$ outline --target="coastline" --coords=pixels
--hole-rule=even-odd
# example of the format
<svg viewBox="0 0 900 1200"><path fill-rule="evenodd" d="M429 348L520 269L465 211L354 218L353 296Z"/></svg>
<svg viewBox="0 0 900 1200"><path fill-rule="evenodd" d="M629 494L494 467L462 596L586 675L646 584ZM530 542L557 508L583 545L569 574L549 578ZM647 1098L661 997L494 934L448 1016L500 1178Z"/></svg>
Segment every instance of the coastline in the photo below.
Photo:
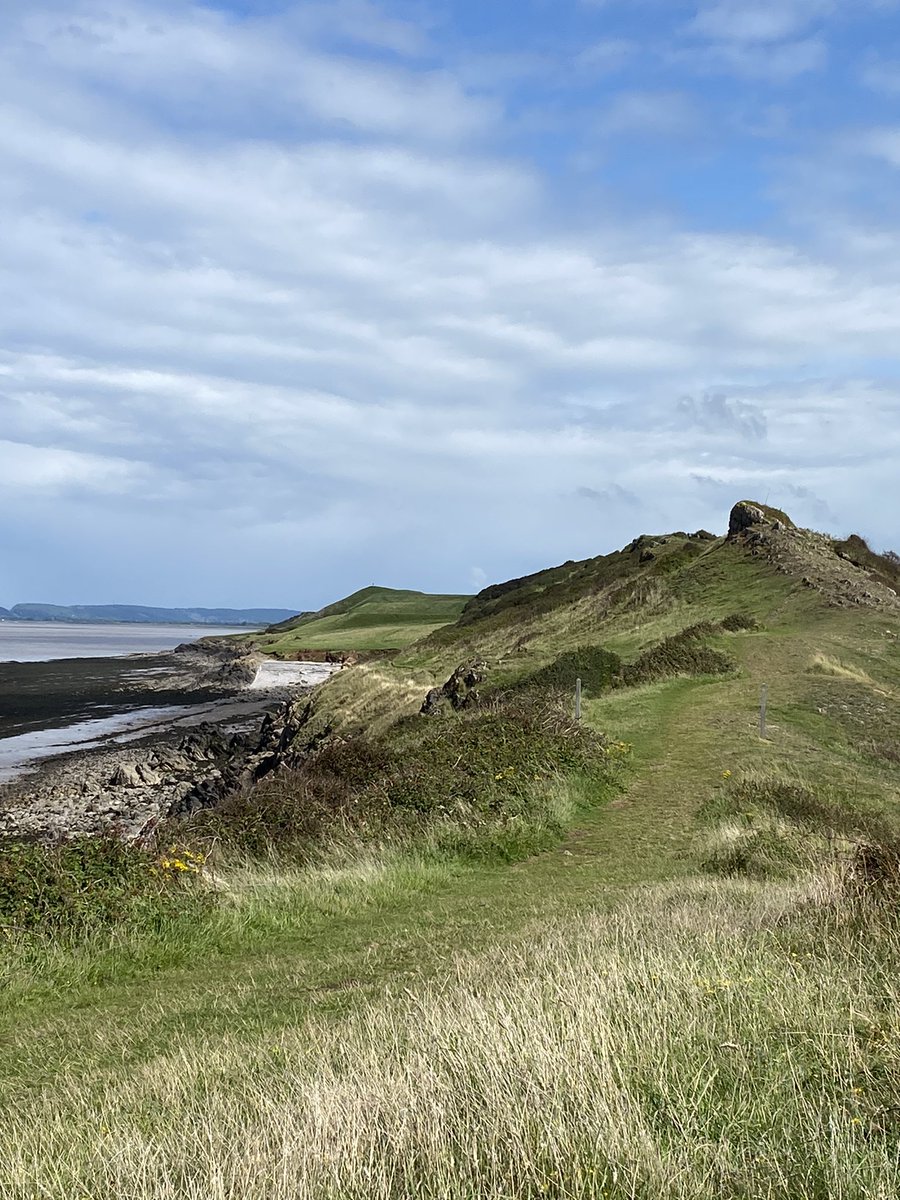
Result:
<svg viewBox="0 0 900 1200"><path fill-rule="evenodd" d="M210 639L211 645L188 644L166 654L0 665L0 836L50 839L110 830L129 840L137 839L162 817L213 803L227 791L257 778L262 760L273 758L272 731L297 722L296 705L339 666L335 664L275 664L246 653L244 648ZM79 739L66 749L67 739Z"/></svg>

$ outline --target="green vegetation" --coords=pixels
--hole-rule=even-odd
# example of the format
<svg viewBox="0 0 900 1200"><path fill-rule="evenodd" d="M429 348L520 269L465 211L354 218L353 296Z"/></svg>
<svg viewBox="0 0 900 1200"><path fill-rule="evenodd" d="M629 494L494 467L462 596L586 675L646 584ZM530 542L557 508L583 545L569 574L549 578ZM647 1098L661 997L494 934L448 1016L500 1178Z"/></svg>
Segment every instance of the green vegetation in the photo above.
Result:
<svg viewBox="0 0 900 1200"><path fill-rule="evenodd" d="M561 834L572 812L558 813L555 783L564 778L592 787L595 802L614 791L619 754L597 732L576 724L558 703L535 693L519 693L432 722L408 716L380 735L335 742L309 757L297 771L277 775L248 794L236 794L214 810L196 815L177 829L179 837L245 854L291 856L294 862L316 860L321 842L347 836L420 851L426 846L438 854L495 861L522 858Z"/></svg>
<svg viewBox="0 0 900 1200"><path fill-rule="evenodd" d="M586 645L564 653L542 667L518 681L516 687L545 692L558 691L570 693L574 679L581 678L585 696L598 696L615 683L622 669L622 662L618 655L599 646Z"/></svg>
<svg viewBox="0 0 900 1200"><path fill-rule="evenodd" d="M878 581L895 589L900 587L900 557L893 550L882 554L875 552L861 536L854 534L844 540L835 543L835 551Z"/></svg>
<svg viewBox="0 0 900 1200"><path fill-rule="evenodd" d="M173 846L157 852L124 844L114 836L99 838L82 837L52 845L20 841L5 844L0 855L0 926L13 933L27 931L85 933L126 922L151 928L181 910L192 917L209 899L208 892L195 886L204 858L190 849Z"/></svg>
<svg viewBox="0 0 900 1200"><path fill-rule="evenodd" d="M271 628L254 641L264 653L287 658L301 651L318 650L333 652L399 650L436 629L457 619L469 597L450 595L433 595L412 591L403 591L372 586L366 588L317 612L287 621Z"/></svg>
<svg viewBox="0 0 900 1200"><path fill-rule="evenodd" d="M896 752L900 727L900 605L837 607L808 583L732 542L674 534L482 593L460 619L397 654L342 671L318 692L307 734L317 748L303 766L165 834L208 858L184 887L206 889L203 907L50 936L9 928L0 961L1 1192L13 1200L231 1198L613 1200L887 1199L900 1193L900 927L900 814ZM417 715L426 691L476 655L486 661L479 703L431 718ZM769 738L758 737L757 706L761 683L770 694ZM586 681L583 725L570 719L574 676Z"/></svg>

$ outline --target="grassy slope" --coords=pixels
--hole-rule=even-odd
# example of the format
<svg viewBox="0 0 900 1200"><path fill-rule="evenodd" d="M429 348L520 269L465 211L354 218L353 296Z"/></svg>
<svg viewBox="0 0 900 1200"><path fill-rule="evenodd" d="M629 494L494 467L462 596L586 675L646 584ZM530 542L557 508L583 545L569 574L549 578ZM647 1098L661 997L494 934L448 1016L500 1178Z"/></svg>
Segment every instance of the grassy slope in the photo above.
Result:
<svg viewBox="0 0 900 1200"><path fill-rule="evenodd" d="M414 591L404 591L371 586L317 612L274 627L256 641L263 652L286 657L299 650L323 650L344 651L401 649L436 629L457 619L468 597L449 595L431 595Z"/></svg>
<svg viewBox="0 0 900 1200"><path fill-rule="evenodd" d="M218 1195L363 1195L858 1196L893 1196L900 1179L877 1139L855 1140L857 1094L878 1083L852 1032L872 1007L888 1004L892 976L881 963L845 965L837 946L817 944L798 969L756 910L780 912L794 901L772 885L696 884L699 808L724 790L723 771L750 778L775 774L843 788L889 810L897 806L897 766L871 752L872 732L900 729L900 657L896 616L825 608L817 596L721 542L680 556L673 570L629 563L630 590L613 598L565 577L566 603L509 619L495 609L410 649L402 661L345 671L331 686L334 698L359 694L350 725L410 710L425 687L477 645L509 680L590 639L628 656L694 621L747 610L764 628L714 639L739 665L732 677L673 680L610 693L586 703L586 720L635 746L626 793L601 808L586 806L561 846L511 867L385 858L303 876L236 874L229 883L234 901L213 926L159 939L35 962L11 959L0 1055L4 1102L16 1118L0 1141L0 1175L7 1195L25 1197L35 1176L53 1197L74 1194L72 1178L91 1196L209 1195L216 1170L236 1172ZM472 1080L467 1112L518 1086L523 1075L543 1079L539 1148L561 1138L555 1167L533 1149L519 1165L519 1183L491 1183L489 1168L468 1154L463 1167L431 1163L421 1135L403 1154L420 1153L419 1186L396 1190L358 1172L373 1109L404 1093L401 1062L426 1034L434 1070L458 1071L458 1038L472 1048L497 1021L507 1032L506 1051L494 1041L498 1094L489 1100L491 1069L466 1054ZM634 1059L634 1080L590 1081L596 1064L569 1028L559 1033L568 1049L558 1063L550 1044L540 1064L528 1055L554 1032L532 1013L525 1043L509 1032L523 1016L521 979L557 996L544 1014L578 991L597 1039L607 1010L617 1012L646 1038L648 1061ZM296 1144L324 1135L308 1128L309 1111L327 1111L340 1094L342 1115L326 1141L344 1163L327 1179ZM197 1098L209 1088L241 1095L235 1117L212 1116L207 1157L196 1149ZM137 1185L138 1168L157 1143L198 1190L168 1190L162 1174ZM589 1111L592 1134L620 1166L591 1178L576 1134ZM646 1115L643 1077L670 1114L690 1166ZM419 1059L413 1101L436 1113L431 1138L448 1119L446 1090L433 1100ZM279 1148L263 1146L277 1116L294 1148L283 1186L275 1182ZM756 702L763 681L772 694L770 740L756 736ZM112 1132L107 1167L83 1150L98 1134L98 1111ZM509 1157L528 1140L511 1113L499 1135ZM615 1089L621 1118L596 1128L599 1096ZM294 1111L289 1099L310 1077L320 1089L312 1110ZM626 1028L604 1031L624 1063L638 1053ZM331 1037L356 1047L353 1068L338 1068ZM571 1129L551 1098L569 1095L579 1115ZM71 1177L50 1174L35 1162L67 1162L75 1147ZM406 1136L394 1131L374 1152L382 1158ZM163 1094L179 1120L152 1117ZM716 1049L745 1043L757 1047L752 1058ZM766 980L742 985L740 1003L726 996L732 980ZM707 1081L719 1077L726 1091L710 1105ZM445 991L454 1016L434 1021ZM815 1111L806 1108L810 1077L816 1078ZM361 1129L347 1143L359 1096ZM583 967L565 982L584 956L608 969ZM807 1034L784 1041L784 1023ZM370 1062L383 1045L391 1062ZM549 1185L528 1182L540 1167Z"/></svg>

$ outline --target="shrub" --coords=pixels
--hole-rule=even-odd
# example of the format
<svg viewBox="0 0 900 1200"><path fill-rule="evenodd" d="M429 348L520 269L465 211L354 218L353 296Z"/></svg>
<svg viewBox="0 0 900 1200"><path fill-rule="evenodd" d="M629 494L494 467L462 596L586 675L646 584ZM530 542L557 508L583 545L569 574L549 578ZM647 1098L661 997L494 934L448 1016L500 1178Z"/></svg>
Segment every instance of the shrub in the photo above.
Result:
<svg viewBox="0 0 900 1200"><path fill-rule="evenodd" d="M515 685L516 689L530 689L536 691L549 691L558 690L570 693L574 687L577 678L581 678L584 693L589 696L597 696L612 685L622 666L621 660L618 655L599 646L588 645L565 653Z"/></svg>
<svg viewBox="0 0 900 1200"><path fill-rule="evenodd" d="M603 738L575 721L554 698L522 690L500 695L474 708L451 712L440 718L415 716L404 719L379 738L335 742L310 757L298 770L279 774L248 791L230 796L218 808L195 814L187 821L192 837L201 836L256 855L276 850L305 858L322 839L343 834L390 840L426 837L436 828L515 830L518 841L524 846L529 828L545 828L546 813L542 795L555 775L613 774L615 759Z"/></svg>
<svg viewBox="0 0 900 1200"><path fill-rule="evenodd" d="M757 620L748 614L740 613L732 613L724 618L721 623L721 629L727 632L735 632L755 630L759 628L759 624Z"/></svg>
<svg viewBox="0 0 900 1200"><path fill-rule="evenodd" d="M84 837L49 845L34 841L9 841L0 846L0 926L15 931L54 930L82 930L95 926L112 925L134 918L152 922L200 896L196 883L198 858L187 851L187 859L164 859L165 866L157 853L130 845L111 835L97 838ZM184 869L175 867L176 860Z"/></svg>
<svg viewBox="0 0 900 1200"><path fill-rule="evenodd" d="M294 854L309 848L337 826L362 822L364 808L370 821L375 815L375 800L365 790L386 766L386 759L378 746L361 738L333 744L312 757L299 769L276 772L252 788L229 795L217 806L193 814L187 821L190 836L210 845L217 844L256 857L263 857L276 849L283 853Z"/></svg>
<svg viewBox="0 0 900 1200"><path fill-rule="evenodd" d="M619 677L621 684L627 686L656 681L678 675L726 674L734 670L734 664L727 656L706 645L703 639L720 631L720 626L705 622L687 628L679 633L668 638L643 653L634 662L624 666Z"/></svg>

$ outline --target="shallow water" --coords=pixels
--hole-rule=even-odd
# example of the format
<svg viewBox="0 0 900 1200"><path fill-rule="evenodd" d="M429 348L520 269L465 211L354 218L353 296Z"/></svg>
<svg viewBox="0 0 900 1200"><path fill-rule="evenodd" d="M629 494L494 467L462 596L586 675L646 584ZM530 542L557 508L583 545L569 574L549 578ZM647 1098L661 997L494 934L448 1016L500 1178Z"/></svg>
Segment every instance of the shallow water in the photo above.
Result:
<svg viewBox="0 0 900 1200"><path fill-rule="evenodd" d="M0 662L47 662L59 659L113 657L170 650L182 643L209 636L254 632L249 628L185 625L125 624L78 624L58 622L36 622L0 621Z"/></svg>

